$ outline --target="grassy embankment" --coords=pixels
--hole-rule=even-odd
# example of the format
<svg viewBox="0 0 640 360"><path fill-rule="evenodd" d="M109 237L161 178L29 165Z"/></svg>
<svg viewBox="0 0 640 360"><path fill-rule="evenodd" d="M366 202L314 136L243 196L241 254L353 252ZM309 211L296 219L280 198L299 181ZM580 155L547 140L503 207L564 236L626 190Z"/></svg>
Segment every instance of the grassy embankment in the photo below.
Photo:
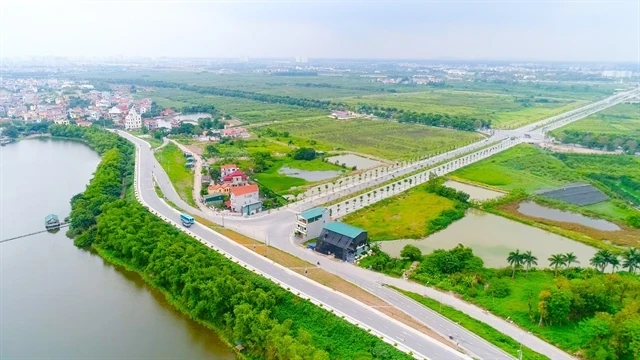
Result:
<svg viewBox="0 0 640 360"><path fill-rule="evenodd" d="M194 175L192 170L191 170L185 166L186 160L182 151L174 144L170 143L159 151L155 153L155 157L166 172L176 191L182 199L192 206L196 206L193 196Z"/></svg>
<svg viewBox="0 0 640 360"><path fill-rule="evenodd" d="M76 236L76 245L91 246L105 259L141 274L144 279L163 293L171 304L206 326L217 331L230 346L237 341L244 345L243 358L296 358L307 359L354 358L371 359L382 358L403 359L409 357L364 331L321 309L234 263L154 216L127 195L123 184L131 184L133 164L133 146L114 134L100 132L97 137L93 130L80 130L72 134L65 132L65 136L85 139L104 156L93 178L84 193L73 198L70 233Z"/></svg>
<svg viewBox="0 0 640 360"><path fill-rule="evenodd" d="M503 200L487 209L517 220L546 229L591 245L601 247L609 241L615 244L639 247L640 231L626 225L629 218L640 213L626 202L632 200L624 195L614 180L624 177L631 179L630 181L640 183L640 159L622 155L600 155L554 154L530 145L521 145L459 170L452 174L452 178L504 190L513 191L521 189L526 193L507 201ZM581 225L526 216L517 212L517 203L524 198L530 198L546 206L580 213L587 216L605 219L616 223L623 229L619 231L602 231ZM613 197L611 200L588 206L580 207L531 195L535 190L558 187L573 182L590 182ZM599 181L603 175L612 181Z"/></svg>

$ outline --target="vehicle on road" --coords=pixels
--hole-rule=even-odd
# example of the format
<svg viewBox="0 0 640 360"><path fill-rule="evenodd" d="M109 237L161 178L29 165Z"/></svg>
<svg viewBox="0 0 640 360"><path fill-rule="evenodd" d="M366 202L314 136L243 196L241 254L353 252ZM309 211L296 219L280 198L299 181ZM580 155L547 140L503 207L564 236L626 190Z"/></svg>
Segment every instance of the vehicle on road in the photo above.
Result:
<svg viewBox="0 0 640 360"><path fill-rule="evenodd" d="M184 213L180 215L180 218L183 226L187 227L187 228L194 224L194 222L195 222L193 217L185 213Z"/></svg>

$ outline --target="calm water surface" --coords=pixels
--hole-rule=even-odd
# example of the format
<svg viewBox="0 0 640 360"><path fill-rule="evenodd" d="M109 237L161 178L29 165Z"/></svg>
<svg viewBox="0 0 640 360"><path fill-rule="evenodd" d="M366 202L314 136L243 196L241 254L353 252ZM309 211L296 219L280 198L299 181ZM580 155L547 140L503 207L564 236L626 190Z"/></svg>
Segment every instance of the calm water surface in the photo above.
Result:
<svg viewBox="0 0 640 360"><path fill-rule="evenodd" d="M233 353L211 332L172 309L159 293L148 287L137 274L113 267L91 252L75 248L72 241L61 231L55 234L45 233L6 243L0 245L0 359L235 359ZM99 161L99 156L82 143L56 140L28 140L0 148L0 240L42 229L45 215L53 212L63 219L70 211L69 199L77 193L83 191Z"/></svg>
<svg viewBox="0 0 640 360"><path fill-rule="evenodd" d="M534 202L527 201L519 204L517 211L525 215L563 222L575 223L599 230L608 231L613 231L620 230L620 227L613 223L605 220L587 217L580 214L549 208L538 204Z"/></svg>
<svg viewBox="0 0 640 360"><path fill-rule="evenodd" d="M472 248L475 254L482 258L487 267L503 267L508 265L506 259L510 251L518 250L523 251L530 250L538 259L539 267L548 267L548 259L552 254L574 252L580 262L584 266L588 266L589 260L595 253L597 249L552 233L495 215L476 210L470 208L464 218L452 224L447 228L424 239L418 240L404 240L384 241L380 242L382 250L393 256L398 256L402 248L408 243L419 247L425 254L437 249L449 249L461 244Z"/></svg>

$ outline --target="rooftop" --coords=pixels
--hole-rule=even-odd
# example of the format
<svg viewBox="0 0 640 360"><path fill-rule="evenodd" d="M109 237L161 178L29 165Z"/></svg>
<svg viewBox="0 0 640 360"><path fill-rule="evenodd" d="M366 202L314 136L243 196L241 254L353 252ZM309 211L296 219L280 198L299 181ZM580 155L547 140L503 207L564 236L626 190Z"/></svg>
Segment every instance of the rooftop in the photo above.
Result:
<svg viewBox="0 0 640 360"><path fill-rule="evenodd" d="M326 211L326 207L317 207L315 208L309 209L301 212L297 215L301 217L302 217L307 220L308 220L321 216Z"/></svg>
<svg viewBox="0 0 640 360"><path fill-rule="evenodd" d="M352 238L359 236L365 230L340 222L330 222L324 226L324 228L333 232Z"/></svg>
<svg viewBox="0 0 640 360"><path fill-rule="evenodd" d="M251 193L258 192L259 190L258 186L254 184L250 185L248 185L236 187L231 188L231 193L236 196L240 196Z"/></svg>

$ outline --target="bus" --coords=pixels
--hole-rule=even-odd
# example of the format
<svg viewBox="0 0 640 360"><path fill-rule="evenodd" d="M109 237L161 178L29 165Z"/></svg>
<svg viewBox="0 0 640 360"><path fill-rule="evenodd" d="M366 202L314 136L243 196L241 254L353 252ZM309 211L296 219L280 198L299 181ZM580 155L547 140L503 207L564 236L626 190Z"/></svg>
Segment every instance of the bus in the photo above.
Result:
<svg viewBox="0 0 640 360"><path fill-rule="evenodd" d="M189 227L194 224L194 218L191 216L185 213L184 213L180 215L180 218L183 226L188 227Z"/></svg>

